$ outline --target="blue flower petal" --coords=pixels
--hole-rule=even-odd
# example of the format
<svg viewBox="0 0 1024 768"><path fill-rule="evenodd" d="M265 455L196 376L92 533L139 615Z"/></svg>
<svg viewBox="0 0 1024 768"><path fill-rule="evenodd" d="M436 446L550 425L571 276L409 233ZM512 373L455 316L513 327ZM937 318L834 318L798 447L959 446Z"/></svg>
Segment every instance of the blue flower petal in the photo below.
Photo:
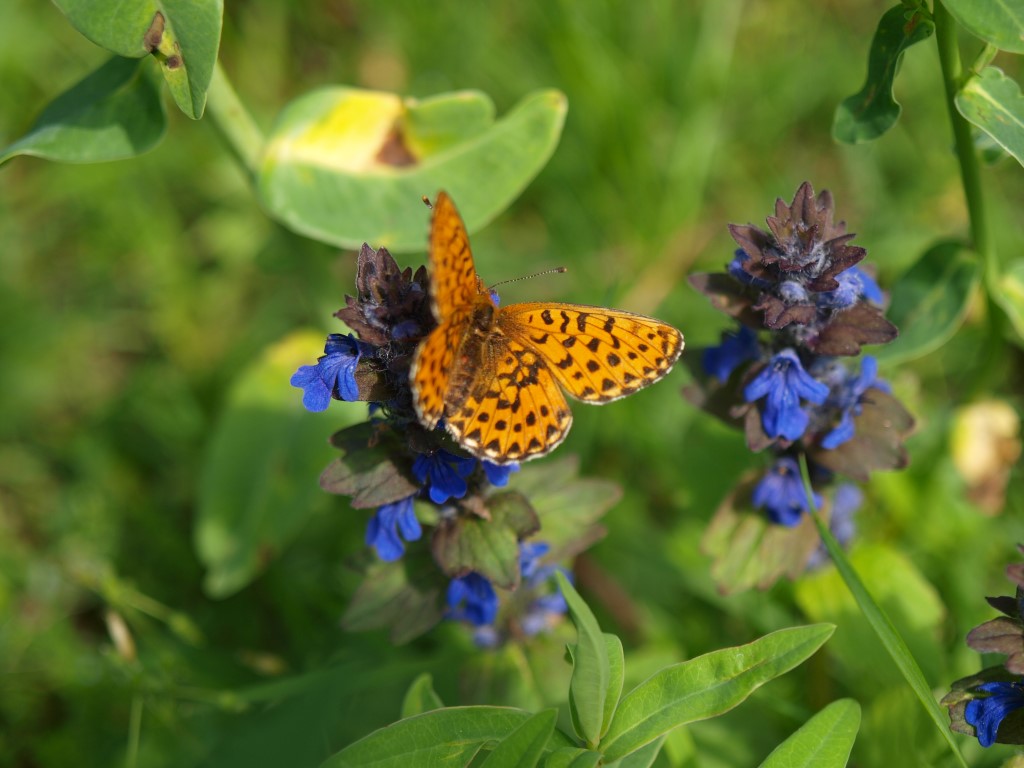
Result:
<svg viewBox="0 0 1024 768"><path fill-rule="evenodd" d="M809 375L804 369L795 351L787 348L773 356L769 362L745 388L744 395L747 402L754 402L762 398L766 398L762 414L762 424L767 435L773 438L782 437L788 440L796 440L802 436L809 423L809 416L800 406L801 399L820 405L825 402L829 394L829 388Z"/></svg>
<svg viewBox="0 0 1024 768"><path fill-rule="evenodd" d="M318 366L301 366L295 374L290 378L290 384L295 387L303 389L302 403L307 410L313 412L322 412L328 408L331 398L330 390L321 377Z"/></svg>
<svg viewBox="0 0 1024 768"><path fill-rule="evenodd" d="M1018 682L991 682L980 685L974 690L990 693L988 697L971 699L965 707L965 721L976 728L976 734L981 746L988 747L995 743L1000 724L1010 713L1024 706L1024 677Z"/></svg>
<svg viewBox="0 0 1024 768"><path fill-rule="evenodd" d="M453 498L462 498L467 493L468 487L465 479L475 470L477 459L456 456L445 451L438 451L433 454L417 456L413 464L413 472L419 482L429 484L429 496L434 503L443 504Z"/></svg>
<svg viewBox="0 0 1024 768"><path fill-rule="evenodd" d="M373 348L359 342L351 335L330 334L325 343L325 354L319 358L316 366L303 366L291 377L290 384L304 390L303 403L307 410L318 412L327 409L332 395L347 401L356 401L359 397L358 387L354 375L357 363L364 352Z"/></svg>
<svg viewBox="0 0 1024 768"><path fill-rule="evenodd" d="M506 465L498 465L486 460L482 460L481 464L488 480L493 485L499 487L503 487L507 485L511 473L520 470L520 465L514 462Z"/></svg>
<svg viewBox="0 0 1024 768"><path fill-rule="evenodd" d="M465 576L454 579L449 583L446 598L449 607L448 618L455 620L466 620L478 627L493 624L498 612L499 601L492 585L486 578L474 572L471 572Z"/></svg>
<svg viewBox="0 0 1024 768"><path fill-rule="evenodd" d="M415 515L413 505L413 495L401 500L381 506L368 523L366 534L366 544L375 548L381 560L391 562L401 558L405 550L403 539L407 542L418 540L422 535L422 529Z"/></svg>
<svg viewBox="0 0 1024 768"><path fill-rule="evenodd" d="M749 360L755 359L759 356L760 348L757 336L753 331L745 326L741 326L737 333L727 332L722 335L722 341L720 345L706 348L702 355L702 364L705 371L710 375L723 382L727 381L736 367Z"/></svg>
<svg viewBox="0 0 1024 768"><path fill-rule="evenodd" d="M781 457L757 484L752 495L752 502L756 509L764 509L773 522L790 527L798 525L804 512L808 511L806 497L797 462L789 457ZM816 507L820 507L822 500L820 495L814 492L814 502Z"/></svg>

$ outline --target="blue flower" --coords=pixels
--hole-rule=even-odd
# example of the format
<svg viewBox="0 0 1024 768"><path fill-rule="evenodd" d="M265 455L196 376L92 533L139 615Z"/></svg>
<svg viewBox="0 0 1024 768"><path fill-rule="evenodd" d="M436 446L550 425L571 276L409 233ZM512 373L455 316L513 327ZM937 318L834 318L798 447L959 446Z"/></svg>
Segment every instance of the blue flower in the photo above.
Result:
<svg viewBox="0 0 1024 768"><path fill-rule="evenodd" d="M780 457L754 488L752 499L755 508L764 509L773 522L790 527L796 526L800 521L802 513L808 510L806 496L797 463L792 457ZM820 494L814 493L815 508L820 507L822 500Z"/></svg>
<svg viewBox="0 0 1024 768"><path fill-rule="evenodd" d="M429 497L434 503L442 504L453 498L462 498L468 491L466 479L474 470L477 462L475 458L460 457L441 450L429 455L418 455L413 464L413 472L420 483L429 483Z"/></svg>
<svg viewBox="0 0 1024 768"><path fill-rule="evenodd" d="M744 395L747 402L754 402L763 397L767 397L762 416L762 425L770 438L782 437L788 440L796 440L802 436L808 425L809 415L798 405L801 398L820 405L826 401L830 388L811 377L804 369L795 350L786 348L772 357L768 364L745 388Z"/></svg>
<svg viewBox="0 0 1024 768"><path fill-rule="evenodd" d="M475 572L470 572L465 576L454 579L450 582L447 591L448 618L455 620L465 620L478 627L493 624L497 616L499 603L497 595L489 580Z"/></svg>
<svg viewBox="0 0 1024 768"><path fill-rule="evenodd" d="M520 470L520 465L515 462L505 465L498 465L486 460L481 460L481 464L488 481L493 485L499 487L503 487L507 485L511 473Z"/></svg>
<svg viewBox="0 0 1024 768"><path fill-rule="evenodd" d="M705 372L723 382L727 381L735 368L746 361L756 359L760 350L757 335L746 326L741 326L737 332L727 332L722 334L722 343L718 346L709 347L704 350L702 356L702 364Z"/></svg>
<svg viewBox="0 0 1024 768"><path fill-rule="evenodd" d="M330 334L327 339L325 347L325 355L320 357L316 366L301 366L290 380L291 385L304 390L303 405L308 411L317 412L326 410L333 395L344 401L357 401L359 396L358 387L354 375L357 364L363 352L363 347L350 335Z"/></svg>
<svg viewBox="0 0 1024 768"><path fill-rule="evenodd" d="M741 249L736 249L733 260L727 265L727 270L729 274L743 284L761 289L767 289L772 287L772 283L763 279L754 277L743 268L743 264L750 259L748 254Z"/></svg>
<svg viewBox="0 0 1024 768"><path fill-rule="evenodd" d="M522 589L536 590L550 583L555 573L561 570L572 582L572 574L560 566L552 564L541 565L539 561L551 549L547 542L520 542L520 569L522 580ZM532 601L520 619L520 627L525 635L532 636L552 626L556 617L564 615L568 611L567 603L557 586L553 592L541 596Z"/></svg>
<svg viewBox="0 0 1024 768"><path fill-rule="evenodd" d="M852 306L862 297L877 305L882 305L884 298L881 289L871 276L856 266L852 266L835 277L840 286L834 290L816 294L816 302L819 307L840 309Z"/></svg>
<svg viewBox="0 0 1024 768"><path fill-rule="evenodd" d="M966 722L976 728L976 735L982 747L988 747L995 743L1000 724L1010 713L1024 706L1024 678L1017 682L990 682L977 686L974 691L982 691L992 694L986 697L972 699L967 703L964 714Z"/></svg>
<svg viewBox="0 0 1024 768"><path fill-rule="evenodd" d="M405 548L402 540L409 541L419 540L422 534L422 529L414 513L413 495L404 499L380 506L370 521L366 533L366 545L375 547L381 560L389 562L399 559L404 553Z"/></svg>
<svg viewBox="0 0 1024 768"><path fill-rule="evenodd" d="M854 377L846 376L844 381L832 390L829 400L831 405L837 408L840 414L840 421L821 441L822 448L833 450L853 438L855 432L854 417L861 413L862 398L867 389L877 385L877 362L872 356L863 356L860 375Z"/></svg>
<svg viewBox="0 0 1024 768"><path fill-rule="evenodd" d="M850 483L843 483L836 488L834 493L829 522L830 531L841 546L846 547L850 544L856 532L856 527L854 521L854 515L863 502L863 493L857 486ZM818 548L812 553L806 564L808 570L817 568L825 564L829 558L828 550L820 543Z"/></svg>

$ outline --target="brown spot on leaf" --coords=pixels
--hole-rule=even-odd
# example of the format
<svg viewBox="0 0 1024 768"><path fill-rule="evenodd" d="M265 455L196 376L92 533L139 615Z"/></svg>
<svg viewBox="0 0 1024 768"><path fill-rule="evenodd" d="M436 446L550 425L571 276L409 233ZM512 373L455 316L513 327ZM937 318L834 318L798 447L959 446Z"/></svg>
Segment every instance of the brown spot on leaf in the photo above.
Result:
<svg viewBox="0 0 1024 768"><path fill-rule="evenodd" d="M143 39L143 45L146 50L151 53L157 50L162 40L165 27L165 19L161 11L157 11L154 16L150 26L146 32Z"/></svg>
<svg viewBox="0 0 1024 768"><path fill-rule="evenodd" d="M397 126L393 126L386 137L375 159L382 164L397 167L403 167L417 164L417 159L411 152L405 142L400 130Z"/></svg>
<svg viewBox="0 0 1024 768"><path fill-rule="evenodd" d="M182 60L180 55L175 54L175 55L170 56L166 59L165 64L166 68L171 70L175 70L181 67L182 63Z"/></svg>

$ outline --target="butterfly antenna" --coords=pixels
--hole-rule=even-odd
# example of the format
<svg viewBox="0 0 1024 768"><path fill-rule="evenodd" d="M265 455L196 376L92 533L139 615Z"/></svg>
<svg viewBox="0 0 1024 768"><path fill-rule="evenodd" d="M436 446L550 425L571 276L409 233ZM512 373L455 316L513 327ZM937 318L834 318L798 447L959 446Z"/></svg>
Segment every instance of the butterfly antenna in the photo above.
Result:
<svg viewBox="0 0 1024 768"><path fill-rule="evenodd" d="M423 195L421 198L422 202L425 204L428 209L432 209L433 207L427 195Z"/></svg>
<svg viewBox="0 0 1024 768"><path fill-rule="evenodd" d="M491 291L499 286L511 283L534 278L554 273L564 273L569 270L563 266L545 270L528 275L501 281L490 286Z"/></svg>

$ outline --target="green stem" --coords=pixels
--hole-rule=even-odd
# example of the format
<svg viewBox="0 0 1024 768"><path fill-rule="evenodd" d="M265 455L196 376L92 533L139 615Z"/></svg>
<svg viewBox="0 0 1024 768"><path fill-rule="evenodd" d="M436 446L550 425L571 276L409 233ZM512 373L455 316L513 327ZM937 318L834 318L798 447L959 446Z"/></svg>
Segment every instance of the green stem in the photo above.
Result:
<svg viewBox="0 0 1024 768"><path fill-rule="evenodd" d="M215 65L207 96L206 113L241 164L252 178L256 177L265 142L265 137L246 108L238 97L218 60Z"/></svg>
<svg viewBox="0 0 1024 768"><path fill-rule="evenodd" d="M944 737L961 766L967 767L941 709L936 701L926 680L904 640L888 616L871 595L827 526L819 516L815 503L806 455L800 454L800 469L809 510L823 542L838 571L865 618L934 723Z"/></svg>
<svg viewBox="0 0 1024 768"><path fill-rule="evenodd" d="M143 708L143 700L141 694L137 693L133 695L130 713L128 746L126 758L126 764L127 768L135 768L138 762L138 758L140 739Z"/></svg>
<svg viewBox="0 0 1024 768"><path fill-rule="evenodd" d="M946 97L946 104L951 123L969 217L970 233L973 247L981 263L989 327L987 349L983 354L981 366L972 375L974 392L986 391L1002 358L1003 314L996 300L1000 268L990 234L990 230L984 198L979 157L975 149L970 125L959 112L955 103L956 96L963 83L964 75L957 40L957 26L941 0L934 0L934 15L936 38Z"/></svg>

